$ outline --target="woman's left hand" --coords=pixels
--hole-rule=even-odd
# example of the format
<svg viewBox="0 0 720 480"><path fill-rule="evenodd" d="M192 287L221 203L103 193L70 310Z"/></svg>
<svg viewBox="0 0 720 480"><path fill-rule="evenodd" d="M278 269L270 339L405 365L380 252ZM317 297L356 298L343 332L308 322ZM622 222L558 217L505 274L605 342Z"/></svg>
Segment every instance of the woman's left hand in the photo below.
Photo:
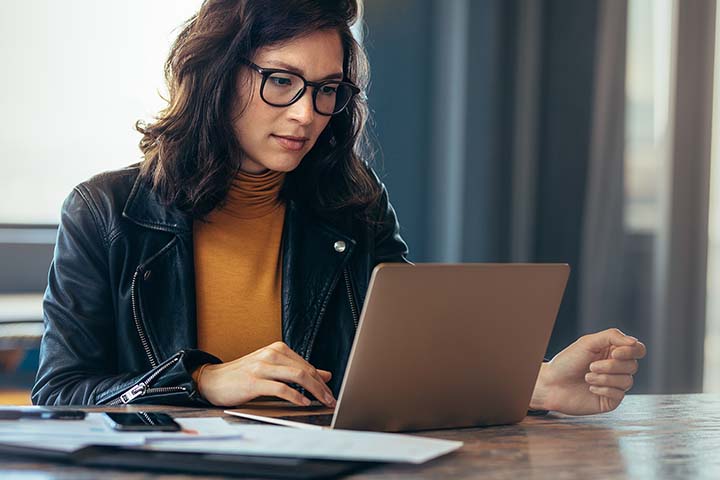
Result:
<svg viewBox="0 0 720 480"><path fill-rule="evenodd" d="M544 363L541 368L530 405L530 409L551 410L571 415L585 415L608 412L618 407L633 384L633 376L638 370L638 360L646 355L645 345L633 337L625 335L618 329L613 328L597 333L583 336L554 357L549 363Z"/></svg>

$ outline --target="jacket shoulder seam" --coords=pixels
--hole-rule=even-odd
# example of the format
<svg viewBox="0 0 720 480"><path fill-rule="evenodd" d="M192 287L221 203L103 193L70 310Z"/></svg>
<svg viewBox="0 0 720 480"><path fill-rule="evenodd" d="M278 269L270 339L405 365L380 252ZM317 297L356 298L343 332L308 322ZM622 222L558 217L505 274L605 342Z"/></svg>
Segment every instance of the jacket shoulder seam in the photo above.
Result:
<svg viewBox="0 0 720 480"><path fill-rule="evenodd" d="M84 191L81 184L74 189L80 196L88 207L98 234L102 240L103 244L106 249L108 248L108 240L106 232L107 227L103 224L99 210L86 191Z"/></svg>
<svg viewBox="0 0 720 480"><path fill-rule="evenodd" d="M102 183L106 180L113 182L117 179L136 178L139 168L134 165L119 170L103 172L82 183L75 188L83 197L91 209L96 223L102 227L101 234L105 246L109 249L113 243L122 233L122 229L116 224L112 222L108 224L96 202L92 197L92 188L98 188L103 189ZM110 215L112 218L115 214L111 212Z"/></svg>

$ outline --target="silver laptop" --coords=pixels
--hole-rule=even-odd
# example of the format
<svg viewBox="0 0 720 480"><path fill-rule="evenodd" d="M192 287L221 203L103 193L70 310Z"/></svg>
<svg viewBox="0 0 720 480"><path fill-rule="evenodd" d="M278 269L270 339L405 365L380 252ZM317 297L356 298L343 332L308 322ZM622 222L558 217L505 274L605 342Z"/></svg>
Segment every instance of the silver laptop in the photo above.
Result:
<svg viewBox="0 0 720 480"><path fill-rule="evenodd" d="M270 417L248 413L247 409L227 410L229 414L271 423L304 428L328 428L393 432L510 424L521 421L525 416L543 357L547 347L569 274L568 264L381 264L374 269L334 414L284 417Z"/></svg>

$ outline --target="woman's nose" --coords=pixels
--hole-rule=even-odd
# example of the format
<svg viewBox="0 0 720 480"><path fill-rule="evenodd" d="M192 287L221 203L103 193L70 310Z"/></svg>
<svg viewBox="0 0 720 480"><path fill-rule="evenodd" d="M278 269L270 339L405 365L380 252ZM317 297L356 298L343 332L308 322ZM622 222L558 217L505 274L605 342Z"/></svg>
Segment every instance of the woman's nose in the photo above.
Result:
<svg viewBox="0 0 720 480"><path fill-rule="evenodd" d="M301 124L309 124L313 121L315 113L314 108L312 94L311 90L309 89L304 92L302 97L294 103L288 107L291 118L297 121Z"/></svg>

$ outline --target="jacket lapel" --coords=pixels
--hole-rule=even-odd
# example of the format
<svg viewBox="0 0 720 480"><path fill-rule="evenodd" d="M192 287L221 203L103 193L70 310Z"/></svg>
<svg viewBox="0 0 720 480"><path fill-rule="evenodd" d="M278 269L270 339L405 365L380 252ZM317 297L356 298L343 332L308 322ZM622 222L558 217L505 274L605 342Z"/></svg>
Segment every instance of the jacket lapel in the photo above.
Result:
<svg viewBox="0 0 720 480"><path fill-rule="evenodd" d="M282 253L283 272L282 291L282 329L284 342L306 359L310 358L311 350L330 297L355 246L356 242L348 235L311 216L302 210L296 202L289 200L286 212Z"/></svg>
<svg viewBox="0 0 720 480"><path fill-rule="evenodd" d="M158 363L171 356L180 349L197 348L197 335L192 229L192 218L176 208L166 206L139 176L134 184L123 211L123 217L148 230L137 260L138 264L131 267L143 269L137 283L138 320L150 341L150 345Z"/></svg>

